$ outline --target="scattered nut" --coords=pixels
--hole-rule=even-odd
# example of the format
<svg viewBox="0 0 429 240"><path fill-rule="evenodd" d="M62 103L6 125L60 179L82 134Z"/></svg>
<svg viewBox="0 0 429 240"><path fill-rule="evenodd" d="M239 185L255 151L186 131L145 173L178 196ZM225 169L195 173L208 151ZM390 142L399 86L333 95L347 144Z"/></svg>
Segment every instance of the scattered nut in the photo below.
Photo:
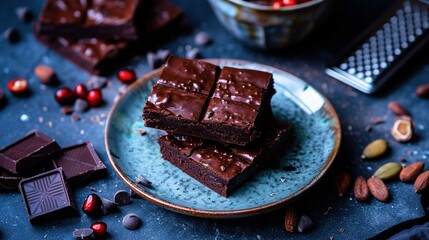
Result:
<svg viewBox="0 0 429 240"><path fill-rule="evenodd" d="M336 190L339 196L340 197L341 197L345 196L350 186L351 182L351 178L350 174L345 171L342 171L338 172L335 178L335 184Z"/></svg>
<svg viewBox="0 0 429 240"><path fill-rule="evenodd" d="M423 84L417 87L416 92L417 96L419 96L421 98L429 98L429 83L425 83L427 84Z"/></svg>
<svg viewBox="0 0 429 240"><path fill-rule="evenodd" d="M394 162L390 162L385 164L380 167L375 171L374 176L375 176L383 180L389 180L397 177L401 171L402 170L402 166L398 163Z"/></svg>
<svg viewBox="0 0 429 240"><path fill-rule="evenodd" d="M375 198L380 201L383 202L387 202L389 199L390 195L389 191L387 187L381 179L375 176L371 176L367 181L368 186L369 190L374 197Z"/></svg>
<svg viewBox="0 0 429 240"><path fill-rule="evenodd" d="M299 220L297 211L293 208L292 207L288 207L286 210L285 218L284 223L285 221L285 227L288 232L295 232L297 229L298 224L298 220Z"/></svg>
<svg viewBox="0 0 429 240"><path fill-rule="evenodd" d="M362 159L370 159L377 158L385 154L388 150L388 145L386 141L382 139L377 139L370 143L365 147L361 156Z"/></svg>
<svg viewBox="0 0 429 240"><path fill-rule="evenodd" d="M422 173L416 178L414 185L414 189L416 193L421 193L427 189L429 185L429 171L426 171Z"/></svg>
<svg viewBox="0 0 429 240"><path fill-rule="evenodd" d="M366 181L364 177L362 176L360 176L356 178L354 186L354 195L357 200L361 202L364 202L368 200L370 196L369 193L369 189Z"/></svg>
<svg viewBox="0 0 429 240"><path fill-rule="evenodd" d="M52 84L56 79L56 75L55 71L51 67L44 65L38 65L34 70L34 74L39 78L40 82L41 82L45 84Z"/></svg>
<svg viewBox="0 0 429 240"><path fill-rule="evenodd" d="M402 169L399 176L400 180L404 182L413 182L423 170L425 163L423 162L416 162Z"/></svg>
<svg viewBox="0 0 429 240"><path fill-rule="evenodd" d="M396 119L394 124L391 130L391 133L395 140L399 142L406 142L412 139L413 133L413 123L411 117L407 116L401 116Z"/></svg>
<svg viewBox="0 0 429 240"><path fill-rule="evenodd" d="M391 101L388 105L388 109L394 114L400 116L405 115L409 116L410 115L409 113L399 102L395 101Z"/></svg>

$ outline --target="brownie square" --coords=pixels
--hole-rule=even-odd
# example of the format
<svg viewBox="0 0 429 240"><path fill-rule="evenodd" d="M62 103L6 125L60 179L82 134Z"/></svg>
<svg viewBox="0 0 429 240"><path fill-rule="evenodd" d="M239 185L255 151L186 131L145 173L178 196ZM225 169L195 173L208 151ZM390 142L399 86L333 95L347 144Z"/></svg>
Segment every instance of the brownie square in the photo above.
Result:
<svg viewBox="0 0 429 240"><path fill-rule="evenodd" d="M163 158L177 167L209 188L223 196L227 197L231 192L242 184L249 178L254 175L256 171L271 161L274 160L284 147L285 142L290 134L290 126L278 126L269 131L264 133L259 139L247 146L243 147L232 145L227 145L213 141L205 140L188 136L173 134L161 136L158 141L160 145Z"/></svg>
<svg viewBox="0 0 429 240"><path fill-rule="evenodd" d="M59 218L64 218L64 216L72 216L77 214L77 210L73 198L72 200L71 192L65 179L61 168L58 168L23 180L18 184L28 213L29 219L32 224L54 219Z"/></svg>
<svg viewBox="0 0 429 240"><path fill-rule="evenodd" d="M160 129L169 132L188 135L201 138L244 146L259 137L264 129L268 129L273 118L271 110L271 98L274 93L272 74L260 71L225 67L218 78L218 66L198 60L184 59L172 56L168 60L149 96L148 100L143 110L143 116L146 126ZM166 86L184 91L190 94L184 98L173 100L171 94L164 92ZM183 117L185 113L189 115L189 111L194 113L192 121ZM174 114L165 107L174 105ZM199 100L193 101L189 96L194 94ZM206 96L204 102L199 101L200 96Z"/></svg>
<svg viewBox="0 0 429 240"><path fill-rule="evenodd" d="M135 23L141 2L140 0L111 0L107 1L101 0L84 0L80 1L70 0L48 0L45 5L39 18L38 23L40 26L40 33L54 37L83 38L96 38L111 39L134 40L138 40L138 32Z"/></svg>

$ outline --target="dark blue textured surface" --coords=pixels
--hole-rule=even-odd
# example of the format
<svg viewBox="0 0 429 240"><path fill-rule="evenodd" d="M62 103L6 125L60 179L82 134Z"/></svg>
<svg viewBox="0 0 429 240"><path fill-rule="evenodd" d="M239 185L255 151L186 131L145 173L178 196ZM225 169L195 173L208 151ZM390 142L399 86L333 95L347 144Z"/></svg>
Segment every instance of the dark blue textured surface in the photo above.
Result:
<svg viewBox="0 0 429 240"><path fill-rule="evenodd" d="M392 87L375 96L364 95L330 78L323 73L325 65L357 34L389 5L389 1L336 1L333 13L324 28L311 36L303 43L286 51L264 52L250 49L240 44L227 33L216 20L206 1L175 0L185 11L190 31L163 43L159 47L170 49L174 54L185 56L185 45L194 45L193 36L200 30L208 31L213 38L213 45L201 49L205 58L233 58L249 60L277 67L296 75L308 82L328 97L338 112L343 128L342 153L336 162L333 171L310 192L297 202L304 212L312 218L316 226L314 230L306 235L286 233L283 225L284 209L273 213L244 219L224 220L201 219L182 215L162 209L142 199L134 199L132 205L120 207L120 212L99 218L91 219L82 213L77 217L36 226L30 225L19 193L0 193L0 239L21 239L25 237L35 239L70 239L74 228L88 227L94 220L104 220L108 225L108 230L113 239L236 239L240 238L247 239L329 239L330 235L337 239L365 239L403 221L424 216L424 212L420 205L420 197L412 190L412 185L399 182L388 183L393 199L387 204L374 200L364 204L356 202L350 192L345 198L338 198L333 190L332 177L335 169L345 167L351 171L354 177L358 175L369 177L377 167L386 162L406 158L410 162L421 160L426 161L429 154L428 132L429 124L429 101L417 98L414 93L416 86L429 81L429 61L427 49L421 51L402 74L397 75ZM112 76L109 87L103 90L105 105L81 115L83 121L72 123L69 116L63 115L53 99L54 87L42 88L33 73L34 67L41 63L54 67L60 77L62 86L70 86L87 81L89 75L68 61L36 42L31 32L31 25L22 23L15 17L14 10L16 6L28 5L37 15L44 1L4 1L0 8L0 32L10 26L18 27L23 40L16 44L8 44L4 39L0 39L0 87L5 90L7 81L12 78L22 76L29 80L32 93L29 97L16 97L7 92L7 103L0 111L0 146L4 146L19 138L32 129L38 129L55 138L62 147L86 140L91 140L108 169L109 177L86 185L94 187L102 197L111 198L116 191L125 187L111 167L104 148L104 125L91 121L91 116L107 114L120 85ZM395 143L389 133L394 117L387 111L386 104L392 100L398 100L411 111L416 125L416 140L411 143L401 144ZM373 139L382 137L388 140L392 147L389 156L381 160L370 162L362 162L359 157L363 146ZM143 219L143 226L135 231L126 230L121 223L122 217L130 212L136 212ZM133 65L140 76L149 70L145 58L136 58L128 65ZM78 207L91 191L84 186L73 191ZM386 124L376 125L370 133L364 130L370 124L370 118L387 116ZM29 115L28 122L19 120L23 114ZM394 218L394 222L385 220Z"/></svg>

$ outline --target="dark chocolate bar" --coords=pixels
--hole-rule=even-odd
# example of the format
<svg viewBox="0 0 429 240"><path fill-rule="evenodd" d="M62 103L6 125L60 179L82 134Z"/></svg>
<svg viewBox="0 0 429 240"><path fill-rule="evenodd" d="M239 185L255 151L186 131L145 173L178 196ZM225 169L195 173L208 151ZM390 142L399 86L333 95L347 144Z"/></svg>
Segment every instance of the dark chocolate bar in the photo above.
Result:
<svg viewBox="0 0 429 240"><path fill-rule="evenodd" d="M119 62L129 54L128 50L131 43L123 41L110 41L93 38L89 39L82 39L74 40L61 37L57 38L52 38L38 34L36 29L35 37L41 42L57 52L64 57L70 60L80 67L93 74L102 74L108 72L113 65L119 64Z"/></svg>
<svg viewBox="0 0 429 240"><path fill-rule="evenodd" d="M50 170L54 169L55 167L53 163L50 159L46 159L46 161L44 160L31 168L28 172L19 174L15 174L8 171L6 169L0 168L0 190L10 191L14 191L18 190L18 186L20 181L24 179Z"/></svg>
<svg viewBox="0 0 429 240"><path fill-rule="evenodd" d="M76 215L78 213L69 188L61 168L58 168L23 180L18 184L26 207L30 222L33 224L64 217Z"/></svg>
<svg viewBox="0 0 429 240"><path fill-rule="evenodd" d="M82 0L78 1L74 0L47 0L38 21L40 34L47 35L53 37L63 37L75 39L80 38L94 38L124 40L138 40L138 26L135 24L139 22L138 15L143 14L140 7L143 0Z"/></svg>
<svg viewBox="0 0 429 240"><path fill-rule="evenodd" d="M159 78L157 84L153 87L143 111L143 116L146 126L161 129L169 132L188 135L216 141L240 145L245 145L259 137L262 130L267 129L269 124L272 120L271 99L274 93L272 74L265 72L253 70L224 67L218 78L219 67L199 60L191 60L170 56Z"/></svg>
<svg viewBox="0 0 429 240"><path fill-rule="evenodd" d="M270 131L264 133L259 139L244 147L233 145L226 145L220 143L182 135L171 134L160 137L158 141L160 145L163 158L171 163L189 175L219 194L226 197L235 189L243 183L256 172L260 168L276 158L280 151L286 147L285 142L290 134L290 126L283 126L281 127L276 127Z"/></svg>
<svg viewBox="0 0 429 240"><path fill-rule="evenodd" d="M30 169L41 161L48 158L48 154L60 149L60 147L55 140L49 137L38 131L35 131L30 133L21 139L0 150L0 167L1 167L15 174L28 172Z"/></svg>
<svg viewBox="0 0 429 240"><path fill-rule="evenodd" d="M87 182L101 177L107 175L106 167L100 159L91 143L89 142L83 143L64 148L57 152L51 155L55 166L62 168L66 178L69 184L73 186L81 185L87 183Z"/></svg>

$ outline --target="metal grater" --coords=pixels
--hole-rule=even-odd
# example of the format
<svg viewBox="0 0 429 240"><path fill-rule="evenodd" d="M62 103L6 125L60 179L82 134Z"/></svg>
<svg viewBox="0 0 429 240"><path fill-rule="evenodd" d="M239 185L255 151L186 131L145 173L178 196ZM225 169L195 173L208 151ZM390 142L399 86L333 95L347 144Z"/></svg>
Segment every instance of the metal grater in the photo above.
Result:
<svg viewBox="0 0 429 240"><path fill-rule="evenodd" d="M397 2L385 15L374 23L364 35L360 36L356 42L337 60L326 69L327 74L365 93L372 93L378 89L386 81L419 49L424 46L429 38L429 1L406 0Z"/></svg>

